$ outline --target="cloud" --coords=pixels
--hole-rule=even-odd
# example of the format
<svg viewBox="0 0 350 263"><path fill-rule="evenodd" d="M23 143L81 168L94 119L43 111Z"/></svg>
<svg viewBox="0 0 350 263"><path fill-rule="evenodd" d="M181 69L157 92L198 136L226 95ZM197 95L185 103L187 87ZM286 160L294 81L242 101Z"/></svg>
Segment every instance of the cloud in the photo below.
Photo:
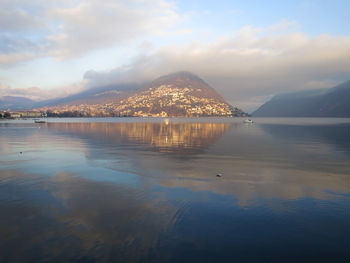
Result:
<svg viewBox="0 0 350 263"><path fill-rule="evenodd" d="M29 59L25 57L21 60L21 55L30 51L34 57L48 56L60 59L79 57L97 49L128 44L137 39L141 40L145 37L152 35L164 35L173 27L179 18L175 10L175 5L164 0L151 0L147 1L139 0L106 0L62 1L58 0L48 1L35 0L31 1L16 1L0 0L2 8L0 12L0 24L1 40L7 39L6 44L0 45L0 55L17 58L15 59L1 59L0 65L8 65ZM32 42L28 46L22 44Z"/></svg>
<svg viewBox="0 0 350 263"><path fill-rule="evenodd" d="M51 17L62 22L58 25L58 32L48 37L50 48L49 55L59 58L75 57L89 51L108 46L128 43L132 40L149 35L164 33L172 27L178 19L178 16L174 10L174 6L164 1L159 0L145 1L137 0L117 1L107 0L103 1L91 0L81 2L76 6L65 8L57 8L51 9L49 13Z"/></svg>
<svg viewBox="0 0 350 263"><path fill-rule="evenodd" d="M78 92L84 90L86 85L85 80L80 82L74 83L70 85L49 90L42 89L38 87L20 88L12 88L9 86L0 84L0 97L5 96L25 97L34 100L38 101L55 98L68 96Z"/></svg>
<svg viewBox="0 0 350 263"><path fill-rule="evenodd" d="M44 90L41 89L37 87L33 87L20 89L15 89L2 85L4 86L0 86L0 97L5 96L25 97L28 98L35 100L39 100L46 99L51 97L50 94L51 92Z"/></svg>
<svg viewBox="0 0 350 263"><path fill-rule="evenodd" d="M232 104L252 109L258 106L273 94L299 90L307 88L324 88L326 84L338 83L350 77L350 37L344 36L337 36L321 35L311 38L301 32L290 32L286 33L276 32L277 26L265 29L247 26L235 33L215 40L209 43L193 43L186 45L166 46L159 49L150 55L146 56L142 55L134 59L133 63L116 68L108 72L95 72L91 71L84 75L89 81L89 85L93 86L134 81L146 81L167 73L176 71L187 70L197 74L219 91Z"/></svg>
<svg viewBox="0 0 350 263"><path fill-rule="evenodd" d="M36 57L36 54L27 52L29 53L16 53L4 54L0 54L0 65L6 65L13 64L24 61L32 59Z"/></svg>
<svg viewBox="0 0 350 263"><path fill-rule="evenodd" d="M78 89L132 82L145 82L170 72L187 70L199 75L216 89L231 103L251 110L276 93L292 91L309 88L323 88L332 83L338 83L350 77L350 37L323 35L310 37L300 31L301 26L297 22L284 19L277 23L265 28L246 26L230 34L221 36L214 40L197 42L190 36L192 31L197 38L199 33L192 28L186 29L180 27L183 17L179 13L175 4L165 0L103 0L86 0L82 1L56 0L49 1L41 0L25 1L0 0L0 68L41 57L50 57L63 60L82 56L99 49L124 46L132 46L141 53L126 64L105 72L90 71L85 74L82 82L62 89L71 92L74 88ZM178 34L186 34L186 38L180 40L182 44L162 45L169 34L173 37ZM158 44L153 36L160 36Z"/></svg>
<svg viewBox="0 0 350 263"><path fill-rule="evenodd" d="M40 43L41 35L46 31L46 24L43 13L44 9L43 1L37 0L30 1L20 0L16 1L4 0L0 0L1 9L0 12L0 66L9 66L24 61L33 59L41 55L43 43Z"/></svg>
<svg viewBox="0 0 350 263"><path fill-rule="evenodd" d="M7 0L0 0L1 9L0 10L0 32L4 33L5 32L9 33L20 32L22 33L29 30L37 30L45 25L42 15L40 11L40 5L42 1L34 0L29 3L29 1L17 0L19 1Z"/></svg>

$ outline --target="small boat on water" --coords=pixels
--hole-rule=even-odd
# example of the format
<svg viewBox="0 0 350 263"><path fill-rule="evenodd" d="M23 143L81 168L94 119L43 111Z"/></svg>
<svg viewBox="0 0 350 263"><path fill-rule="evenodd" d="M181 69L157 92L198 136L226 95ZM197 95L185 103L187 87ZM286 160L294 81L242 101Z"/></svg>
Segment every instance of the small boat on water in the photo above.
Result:
<svg viewBox="0 0 350 263"><path fill-rule="evenodd" d="M253 123L253 120L249 119L247 119L243 121L245 122L243 123Z"/></svg>
<svg viewBox="0 0 350 263"><path fill-rule="evenodd" d="M44 120L34 120L35 123L46 123L46 121Z"/></svg>

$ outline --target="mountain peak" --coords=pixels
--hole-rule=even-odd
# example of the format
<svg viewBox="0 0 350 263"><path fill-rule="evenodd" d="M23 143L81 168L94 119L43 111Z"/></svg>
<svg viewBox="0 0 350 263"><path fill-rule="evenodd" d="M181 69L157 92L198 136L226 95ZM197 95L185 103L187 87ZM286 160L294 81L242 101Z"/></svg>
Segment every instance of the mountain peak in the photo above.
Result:
<svg viewBox="0 0 350 263"><path fill-rule="evenodd" d="M156 79L137 93L127 99L127 101L122 101L122 110L126 113L130 112L134 115L139 116L235 116L245 113L232 110L231 106L211 87L202 79L190 72L182 71L162 76ZM126 107L125 104L129 102L130 106Z"/></svg>
<svg viewBox="0 0 350 263"><path fill-rule="evenodd" d="M80 99L72 101L67 104L62 104L51 107L46 107L41 109L57 112L75 112L85 116L139 116L168 117L177 116L181 117L202 116L243 116L246 114L237 108L232 108L218 93L203 80L194 74L186 71L181 71L159 77L139 90L127 93L127 92L122 93L122 89L114 93L109 89L102 93L95 94L91 100L92 94L86 97L75 96Z"/></svg>
<svg viewBox="0 0 350 263"><path fill-rule="evenodd" d="M155 81L159 79L166 79L179 78L183 78L199 80L204 82L203 80L198 77L198 76L193 73L186 71L177 71L179 72L175 72L165 75L164 75L156 79Z"/></svg>
<svg viewBox="0 0 350 263"><path fill-rule="evenodd" d="M207 85L204 80L203 80L196 75L190 72L184 71L178 71L180 72L176 72L161 76L151 82L149 86L159 85L166 84L174 84L178 86L180 88L184 86L183 84L191 82L198 82L203 83Z"/></svg>

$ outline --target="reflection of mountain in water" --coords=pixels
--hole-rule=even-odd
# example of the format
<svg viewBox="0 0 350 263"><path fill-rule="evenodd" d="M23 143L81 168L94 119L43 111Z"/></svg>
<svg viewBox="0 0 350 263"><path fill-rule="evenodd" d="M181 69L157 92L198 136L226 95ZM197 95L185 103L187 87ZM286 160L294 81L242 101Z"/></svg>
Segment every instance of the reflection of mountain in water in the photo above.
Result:
<svg viewBox="0 0 350 263"><path fill-rule="evenodd" d="M132 142L143 145L151 146L156 151L162 152L187 154L200 152L208 147L223 135L228 128L230 124L222 123L140 123L51 123L47 126L52 129L62 132L68 133L74 136L92 138L96 141L107 142L111 145L118 145L124 142Z"/></svg>
<svg viewBox="0 0 350 263"><path fill-rule="evenodd" d="M332 146L343 152L350 154L350 124L340 124L338 125L324 125L326 126L312 125L308 126L302 125L262 125L263 130L274 136L274 138L279 138L285 140L301 143L306 143L321 142Z"/></svg>

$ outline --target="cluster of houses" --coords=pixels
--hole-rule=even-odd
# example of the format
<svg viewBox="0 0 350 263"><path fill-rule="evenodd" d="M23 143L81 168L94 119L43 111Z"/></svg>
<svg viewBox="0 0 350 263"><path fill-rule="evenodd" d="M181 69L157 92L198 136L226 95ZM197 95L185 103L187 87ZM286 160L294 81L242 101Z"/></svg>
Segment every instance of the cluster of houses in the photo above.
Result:
<svg viewBox="0 0 350 263"><path fill-rule="evenodd" d="M218 99L207 96L203 90L199 88L197 89L190 86L182 88L172 85L161 85L135 94L124 100L121 100L119 105L116 105L114 110L122 115L133 116L140 116L144 117L148 116L157 117L180 116L232 116L232 112L228 104Z"/></svg>
<svg viewBox="0 0 350 263"><path fill-rule="evenodd" d="M46 113L45 112L35 111L18 111L14 112L6 111L0 111L0 118L14 119L27 118L37 118L46 117Z"/></svg>

